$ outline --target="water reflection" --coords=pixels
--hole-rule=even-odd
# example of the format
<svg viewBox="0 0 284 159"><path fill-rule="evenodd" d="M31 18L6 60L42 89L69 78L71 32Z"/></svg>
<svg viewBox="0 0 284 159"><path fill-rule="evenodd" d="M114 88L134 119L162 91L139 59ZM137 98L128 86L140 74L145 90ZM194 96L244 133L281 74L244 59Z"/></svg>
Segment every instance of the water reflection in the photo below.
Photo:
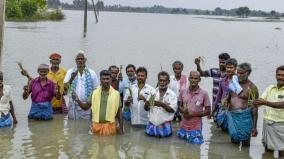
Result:
<svg viewBox="0 0 284 159"><path fill-rule="evenodd" d="M15 128L11 127L7 127L5 128L1 128L0 131L0 158L8 158L10 157L12 152L10 151L12 148L12 143L14 136L15 132Z"/></svg>
<svg viewBox="0 0 284 159"><path fill-rule="evenodd" d="M69 158L89 158L88 151L91 148L93 139L93 135L89 134L89 128L90 122L86 120L67 120L64 131L66 131L65 135L64 135L66 142L64 143L64 147L66 154Z"/></svg>
<svg viewBox="0 0 284 159"><path fill-rule="evenodd" d="M51 121L29 121L28 123L28 127L31 133L29 141L30 139L30 144L33 151L33 154L28 155L27 157L31 156L35 156L37 158L58 158L60 155L60 151L62 151L62 147L64 147L64 143L66 139L63 133L62 134L63 124L62 117L55 115L53 120L58 120L57 122ZM31 147L28 145L26 145L26 147Z"/></svg>
<svg viewBox="0 0 284 159"><path fill-rule="evenodd" d="M91 156L88 156L92 159L117 159L119 158L118 151L116 148L117 147L116 140L116 136L96 136L92 141L93 143L89 150L88 154Z"/></svg>

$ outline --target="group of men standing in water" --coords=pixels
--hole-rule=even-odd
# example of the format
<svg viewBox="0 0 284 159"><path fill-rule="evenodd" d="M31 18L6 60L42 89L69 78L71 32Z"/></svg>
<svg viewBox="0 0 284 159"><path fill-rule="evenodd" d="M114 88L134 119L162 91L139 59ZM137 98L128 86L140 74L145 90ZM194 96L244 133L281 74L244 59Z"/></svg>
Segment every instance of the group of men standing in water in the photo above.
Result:
<svg viewBox="0 0 284 159"><path fill-rule="evenodd" d="M174 75L170 76L168 72L164 71L159 72L157 76L157 86L153 87L147 83L148 70L144 67L136 67L130 63L125 69L127 77L123 78L119 67L112 65L106 70L101 71L98 78L96 72L86 66L87 57L83 51L79 51L75 58L76 66L66 71L59 66L61 62L61 55L57 53L51 54L49 58L51 65L43 64L38 65L38 77L33 78L23 69L21 73L28 78L28 84L24 86L23 99L27 99L31 94L32 105L28 116L29 120L51 120L54 113L68 113L68 117L74 120L83 119L92 120L92 133L99 135L112 135L118 133L123 134L123 118L130 121L132 126L145 129L147 136L166 137L173 135L172 121L180 121L180 126L177 132L178 137L190 143L199 144L204 143L202 132L202 117L213 118L217 126L228 132L233 143L242 143L249 146L251 136L257 136L257 126L258 106L265 105L263 133L263 142L266 150L277 150L284 154L284 65L276 68L276 76L277 84L269 86L259 98L259 91L255 84L249 79L252 69L249 63L238 64L236 59L232 58L226 53L219 54L219 68L214 68L204 71L200 68L201 57L194 59L197 69L189 72L189 76L182 74L183 68L183 62L175 61L172 65ZM14 124L17 123L11 96L11 87L3 83L3 74L0 72L0 110L1 114L0 127L12 126L11 114ZM207 91L200 86L201 77L213 77L213 88L212 107ZM69 100L65 101L64 95L70 96Z"/></svg>

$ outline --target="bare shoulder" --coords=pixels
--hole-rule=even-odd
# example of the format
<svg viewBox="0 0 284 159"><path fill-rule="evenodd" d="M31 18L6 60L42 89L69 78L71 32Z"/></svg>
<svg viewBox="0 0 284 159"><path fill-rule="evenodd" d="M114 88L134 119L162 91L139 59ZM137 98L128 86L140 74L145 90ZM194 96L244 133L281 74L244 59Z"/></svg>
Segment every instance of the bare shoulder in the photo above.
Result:
<svg viewBox="0 0 284 159"><path fill-rule="evenodd" d="M251 81L249 81L249 87L252 89L256 89L257 90L258 89L256 85Z"/></svg>

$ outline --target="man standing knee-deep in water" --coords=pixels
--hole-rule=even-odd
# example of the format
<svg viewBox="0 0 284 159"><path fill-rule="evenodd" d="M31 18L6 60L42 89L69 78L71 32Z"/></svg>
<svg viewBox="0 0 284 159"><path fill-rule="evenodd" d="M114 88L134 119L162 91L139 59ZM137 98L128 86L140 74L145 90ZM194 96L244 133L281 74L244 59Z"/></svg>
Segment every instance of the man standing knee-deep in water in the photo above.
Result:
<svg viewBox="0 0 284 159"><path fill-rule="evenodd" d="M113 135L117 133L117 129L116 127L118 124L118 131L121 135L123 132L123 124L121 110L122 108L121 103L120 96L119 92L114 89L111 85L111 74L110 72L106 70L102 70L100 73L100 79L101 85L97 89L93 91L91 96L90 97L87 102L84 102L80 100L80 99L75 92L73 92L72 97L78 104L83 110L87 110L91 108L92 112L92 132L97 135Z"/></svg>
<svg viewBox="0 0 284 159"><path fill-rule="evenodd" d="M183 90L180 92L179 101L180 111L182 114L182 119L180 128L178 132L178 137L182 139L184 139L188 142L196 144L201 144L205 141L203 141L202 128L202 117L210 114L211 108L210 100L207 91L204 90L200 88L199 84L200 80L201 82L200 73L196 71L191 71L190 74L189 79L189 83L190 83L188 88Z"/></svg>
<svg viewBox="0 0 284 159"><path fill-rule="evenodd" d="M11 114L13 119L13 123L16 124L17 122L17 120L14 111L14 106L12 100L12 90L10 86L3 83L3 74L0 70L0 128L10 126L12 125L12 121L10 115Z"/></svg>
<svg viewBox="0 0 284 159"><path fill-rule="evenodd" d="M255 100L253 103L255 106L259 106L264 105L265 107L264 115L263 128L263 142L264 146L267 151L275 150L280 152L280 156L284 156L284 64L283 66L279 66L276 70L276 77L277 83L276 85L272 85L268 86L261 96L260 99Z"/></svg>
<svg viewBox="0 0 284 159"><path fill-rule="evenodd" d="M169 80L169 75L167 72L163 71L158 74L158 86L152 95L149 96L147 101L145 104L144 109L148 112L149 122L146 127L146 134L152 136L162 137L166 137L172 135L172 126L171 121L173 120L174 114L177 108L177 99L176 95L172 90L168 88ZM149 99L153 98L153 100Z"/></svg>
<svg viewBox="0 0 284 159"><path fill-rule="evenodd" d="M219 88L219 83L221 79L225 77L226 71L226 60L230 59L230 55L227 53L220 53L218 59L219 57L219 68L212 68L208 70L202 70L200 64L200 58L196 58L195 61L195 63L197 67L197 71L200 72L201 77L212 77L213 79L213 84L212 101L214 102L217 96L217 95Z"/></svg>
<svg viewBox="0 0 284 159"><path fill-rule="evenodd" d="M186 89L188 86L188 79L186 75L182 75L183 67L183 63L180 61L176 61L172 64L173 72L174 70L174 75L170 76L170 81L169 88L176 93L177 98L178 97L180 92L182 89ZM177 112L176 110L175 116L173 120L173 121L177 120L181 121L181 115L178 106Z"/></svg>
<svg viewBox="0 0 284 159"><path fill-rule="evenodd" d="M227 114L228 124L228 130L231 137L232 142L236 143L243 142L245 146L250 144L250 136L257 137L257 115L258 109L252 105L252 101L258 98L258 90L255 84L251 82L248 78L251 72L251 65L247 63L243 63L238 65L237 70L237 81L232 80L229 86L229 90L228 104L229 110ZM241 92L237 92L239 84Z"/></svg>
<svg viewBox="0 0 284 159"><path fill-rule="evenodd" d="M66 74L66 70L60 67L61 59L61 55L57 53L52 53L49 58L50 60L51 66L49 71L47 75L48 80L49 79L60 86L60 90L59 90L61 94L62 95L60 100L57 100L55 97L53 98L51 104L52 102L53 112L56 113L68 113L68 109L67 109L65 100L63 95L64 93L64 84L63 82Z"/></svg>
<svg viewBox="0 0 284 159"><path fill-rule="evenodd" d="M86 66L86 63L87 59L84 52L83 51L79 51L76 56L76 66L68 70L64 80L65 93L66 92L70 91L68 95L71 96L74 91L78 96L81 101L85 102L88 100L92 93L94 89L95 89L99 86L99 82L96 73L91 69ZM68 117L75 120L80 119L91 119L91 109L87 109L87 110L82 109L76 101L71 98L69 98L68 111Z"/></svg>
<svg viewBox="0 0 284 159"><path fill-rule="evenodd" d="M234 75L235 75L237 66L237 62L236 59L232 58L226 61L226 76L219 82L219 86L218 93L215 100L213 104L213 108L212 112L210 116L214 116L214 120L216 121L218 127L222 127L220 128L224 131L227 131L227 125L228 127L227 120L226 111L228 104L227 100L228 98L229 89L229 85L232 80Z"/></svg>
<svg viewBox="0 0 284 159"><path fill-rule="evenodd" d="M49 66L45 64L40 64L38 68L39 77L35 78L30 81L29 82L28 86L24 86L23 99L26 100L31 93L32 104L28 117L29 119L42 120L49 120L53 119L53 112L52 108L51 101L54 96L59 100L61 97L60 90L59 92L60 87L47 78L47 75L49 70Z"/></svg>

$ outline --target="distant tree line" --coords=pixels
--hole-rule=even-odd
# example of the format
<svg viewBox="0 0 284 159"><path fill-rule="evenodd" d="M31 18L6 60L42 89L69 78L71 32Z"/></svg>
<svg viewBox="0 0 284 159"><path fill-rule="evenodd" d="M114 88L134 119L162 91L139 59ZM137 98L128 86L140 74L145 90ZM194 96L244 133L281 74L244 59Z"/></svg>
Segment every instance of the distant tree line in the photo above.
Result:
<svg viewBox="0 0 284 159"><path fill-rule="evenodd" d="M269 12L267 12L259 10L250 10L248 7L244 6L238 8L230 9L223 9L219 7L215 8L215 10L203 10L197 9L175 8L169 8L159 5L155 5L151 7L135 7L116 5L104 5L104 2L100 1L99 1L96 6L100 11L122 12L129 12L150 13L155 13L176 14L183 14L204 15L209 15L230 16L236 16L241 18L245 18L250 16L257 17L264 17L277 18L284 17L284 13L280 13L273 10ZM82 10L84 7L85 0L73 0L73 4L65 3L61 3L60 0L48 0L48 6L52 8L56 8L59 4L63 9L72 10ZM92 4L91 5L88 1L88 7L91 11L92 8Z"/></svg>

